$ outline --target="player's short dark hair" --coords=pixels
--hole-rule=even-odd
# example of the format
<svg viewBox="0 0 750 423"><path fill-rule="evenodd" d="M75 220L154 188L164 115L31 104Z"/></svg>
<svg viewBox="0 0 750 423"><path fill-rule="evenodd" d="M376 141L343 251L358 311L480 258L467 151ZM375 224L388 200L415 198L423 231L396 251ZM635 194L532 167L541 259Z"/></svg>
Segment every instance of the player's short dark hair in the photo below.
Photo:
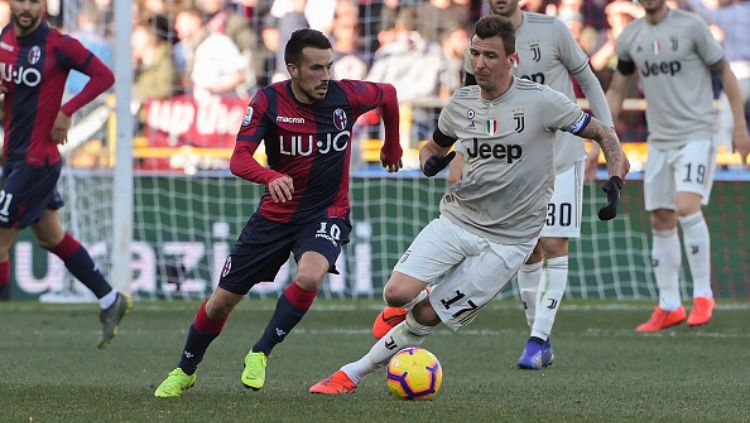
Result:
<svg viewBox="0 0 750 423"><path fill-rule="evenodd" d="M290 39L285 46L284 59L287 64L298 64L301 59L303 48L310 47L323 50L333 48L329 40L322 32L313 29L305 28L293 32Z"/></svg>
<svg viewBox="0 0 750 423"><path fill-rule="evenodd" d="M507 18L496 15L488 15L479 19L475 25L474 30L474 35L481 39L487 39L493 37L499 37L502 41L507 56L515 53L515 31L511 22Z"/></svg>

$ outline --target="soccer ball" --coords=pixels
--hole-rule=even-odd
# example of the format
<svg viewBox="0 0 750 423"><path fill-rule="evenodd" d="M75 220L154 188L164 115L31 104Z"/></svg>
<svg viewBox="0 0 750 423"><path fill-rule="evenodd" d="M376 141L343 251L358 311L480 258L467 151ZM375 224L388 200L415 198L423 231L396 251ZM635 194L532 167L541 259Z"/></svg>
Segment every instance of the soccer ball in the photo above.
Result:
<svg viewBox="0 0 750 423"><path fill-rule="evenodd" d="M389 391L398 398L404 400L427 400L432 398L440 388L442 380L442 368L440 363L434 355L424 348L410 347L402 350L392 357L387 367L387 383Z"/></svg>

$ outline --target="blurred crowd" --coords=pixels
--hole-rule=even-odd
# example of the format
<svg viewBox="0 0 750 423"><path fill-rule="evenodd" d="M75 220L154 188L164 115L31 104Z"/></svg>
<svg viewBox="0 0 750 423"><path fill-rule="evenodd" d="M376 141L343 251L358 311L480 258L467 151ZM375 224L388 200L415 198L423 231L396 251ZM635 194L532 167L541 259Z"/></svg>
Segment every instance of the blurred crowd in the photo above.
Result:
<svg viewBox="0 0 750 423"><path fill-rule="evenodd" d="M401 101L408 101L445 98L462 83L463 55L468 46L471 26L478 17L489 12L484 0L137 0L132 3L132 61L135 72L133 96L139 102L185 94L199 99L214 96L250 97L259 87L288 77L283 60L283 47L294 30L304 26L319 29L330 36L334 51L334 76L339 79L348 78L390 82L396 86ZM522 3L524 9L558 17L565 22L582 48L589 54L591 66L606 90L616 64L615 41L626 24L644 14L639 4L626 0L527 0ZM750 88L750 0L676 0L671 6L695 11L709 23L715 37L724 45L726 56L742 85L747 100ZM76 16L70 32L109 65L113 60L112 41L114 28L113 0L48 0L51 22L60 26L73 18L62 16L70 9ZM620 128L624 140L644 140L646 136L643 113L629 113ZM69 94L77 92L86 81L82 75L73 75L68 85ZM7 21L7 0L0 0L0 19ZM639 98L638 87L634 87L630 97ZM76 3L76 7L63 7L63 3Z"/></svg>

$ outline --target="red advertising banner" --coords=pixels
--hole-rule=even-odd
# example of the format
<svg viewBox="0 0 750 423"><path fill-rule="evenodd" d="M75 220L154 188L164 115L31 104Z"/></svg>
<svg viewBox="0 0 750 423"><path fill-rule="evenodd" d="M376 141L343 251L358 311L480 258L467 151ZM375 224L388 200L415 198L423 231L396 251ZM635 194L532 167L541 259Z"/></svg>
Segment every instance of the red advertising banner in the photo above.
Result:
<svg viewBox="0 0 750 423"><path fill-rule="evenodd" d="M249 103L249 98L225 97L196 98L191 96L177 96L164 100L150 100L144 103L142 108L143 134L149 141L149 147L174 147L187 146L211 148L234 148L235 138Z"/></svg>

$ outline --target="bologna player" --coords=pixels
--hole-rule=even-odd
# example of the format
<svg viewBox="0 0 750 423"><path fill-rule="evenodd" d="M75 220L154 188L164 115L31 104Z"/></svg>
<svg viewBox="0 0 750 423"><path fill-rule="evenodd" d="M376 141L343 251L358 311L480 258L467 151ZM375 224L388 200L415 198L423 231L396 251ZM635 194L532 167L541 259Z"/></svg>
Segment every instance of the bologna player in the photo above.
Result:
<svg viewBox="0 0 750 423"><path fill-rule="evenodd" d="M457 89L439 116L438 127L431 138L420 151L420 161L424 175L433 176L446 166L455 154L448 151L457 141L463 144L465 177L461 183L451 188L441 202L441 215L422 230L397 264L384 290L384 297L389 306L409 308L406 318L378 341L364 357L343 367L332 375L311 387L310 392L331 395L353 392L362 378L387 363L391 356L403 348L420 344L441 321L455 331L471 322L482 307L495 297L531 254L543 225L554 184L555 139L558 129L594 139L603 145L610 177L605 187L610 202L600 213L604 219L614 218L624 176L625 160L614 130L588 115L564 95L545 86L512 76L516 45L513 26L501 17L488 15L477 22L470 49L472 69L478 85ZM422 295L428 285L432 287L423 300Z"/></svg>
<svg viewBox="0 0 750 423"><path fill-rule="evenodd" d="M625 94L634 75L639 73L647 105L646 115L649 132L648 141L649 151L645 168L644 185L645 209L651 212L652 236L652 260L659 293L659 302L648 321L636 327L637 332L656 332L687 320L690 327L710 323L715 304L711 284L709 231L701 209L709 200L716 161L715 112L712 103L711 73L718 74L730 103L734 120L733 145L745 163L750 147L742 99L737 81L708 27L696 14L668 8L665 0L639 0L647 14L628 25L617 40L618 70L606 95L615 120L620 112ZM682 256L676 227L678 220L682 229L684 247L693 281L693 307L688 318L681 302L678 279Z"/></svg>
<svg viewBox="0 0 750 423"><path fill-rule="evenodd" d="M233 174L249 181L267 185L267 189L256 212L245 226L226 261L218 287L200 307L189 331L179 364L155 391L156 397L178 397L195 383L197 367L211 341L218 336L230 312L257 282L272 280L292 252L297 262L297 274L279 299L274 312L264 332L245 357L241 381L244 386L257 390L264 386L267 359L275 345L283 341L311 306L326 273L336 271L334 264L343 244L348 242L350 229L348 189L352 126L359 116L372 109L380 108L385 126L385 143L381 151L382 164L392 173L401 168L401 149L399 141L399 116L396 92L392 85L350 80L331 80L332 47L325 35L316 30L302 29L294 32L285 49L285 59L291 80L276 83L261 90L253 99L240 129L230 165ZM260 141L264 141L270 169L263 167L252 157Z"/></svg>
<svg viewBox="0 0 750 423"><path fill-rule="evenodd" d="M63 164L57 145L65 142L73 113L109 88L114 82L114 75L103 63L79 42L49 26L43 17L46 10L46 0L10 0L12 20L0 33L0 89L4 94L4 146L3 185L0 194L0 288L8 284L10 267L9 250L19 231L30 225L39 245L60 257L69 271L97 296L102 310L100 315L103 331L98 347L104 348L115 335L120 321L131 307L130 299L112 288L96 266L85 248L69 233L62 228L57 210L64 204L56 186ZM61 106L65 82L71 68L91 77L82 91Z"/></svg>

